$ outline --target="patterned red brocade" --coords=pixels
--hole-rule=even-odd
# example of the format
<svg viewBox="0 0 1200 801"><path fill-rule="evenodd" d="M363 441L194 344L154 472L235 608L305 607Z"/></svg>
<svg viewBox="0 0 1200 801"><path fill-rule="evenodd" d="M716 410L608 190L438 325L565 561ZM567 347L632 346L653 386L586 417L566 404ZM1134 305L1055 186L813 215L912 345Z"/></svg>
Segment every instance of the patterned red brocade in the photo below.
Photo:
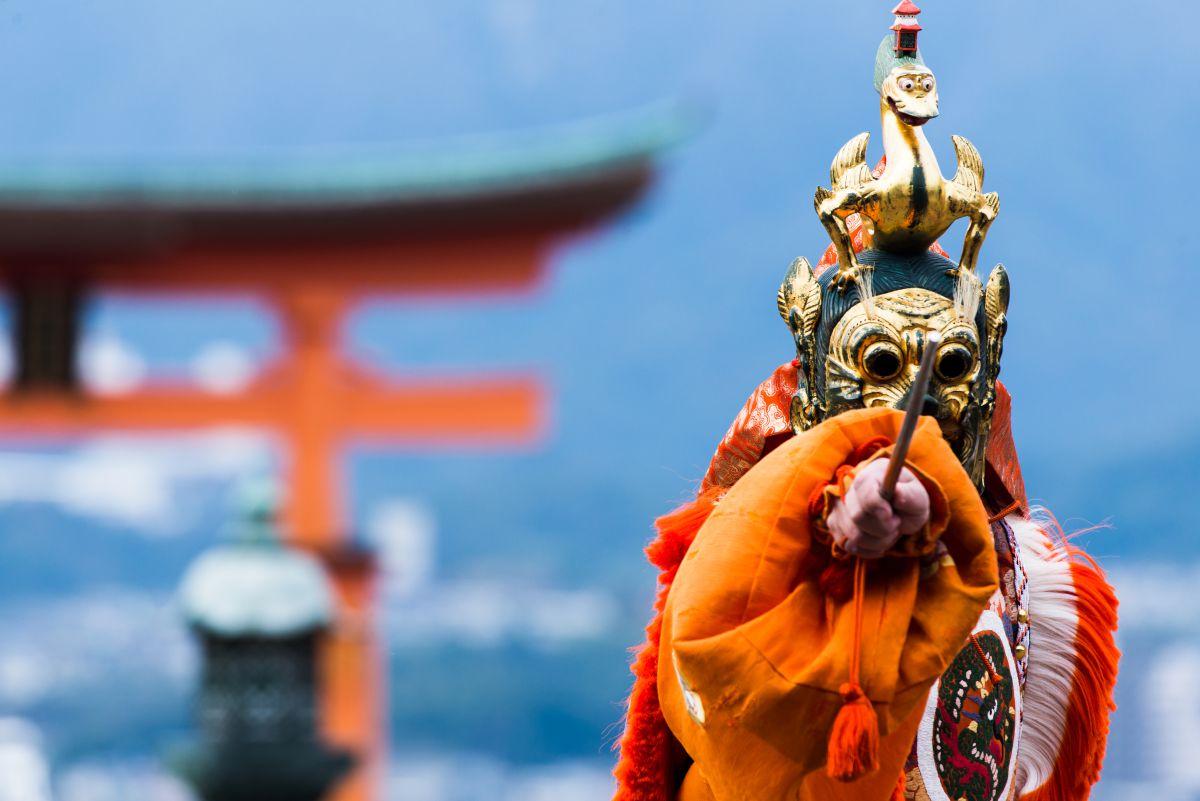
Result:
<svg viewBox="0 0 1200 801"><path fill-rule="evenodd" d="M789 413L792 398L797 388L797 368L790 363L781 366L754 391L719 445L702 483L701 492L716 488L726 489L732 486L763 457L768 438L791 436Z"/></svg>
<svg viewBox="0 0 1200 801"><path fill-rule="evenodd" d="M775 446L792 435L789 419L790 404L797 387L798 374L793 362L781 366L755 390L720 443L702 483L701 492L730 488ZM1011 418L1011 397L1002 384L997 383L997 405L987 451L988 483L990 493L1002 506L1012 501L1020 502L1022 511L1027 509L1024 485L1012 435Z"/></svg>

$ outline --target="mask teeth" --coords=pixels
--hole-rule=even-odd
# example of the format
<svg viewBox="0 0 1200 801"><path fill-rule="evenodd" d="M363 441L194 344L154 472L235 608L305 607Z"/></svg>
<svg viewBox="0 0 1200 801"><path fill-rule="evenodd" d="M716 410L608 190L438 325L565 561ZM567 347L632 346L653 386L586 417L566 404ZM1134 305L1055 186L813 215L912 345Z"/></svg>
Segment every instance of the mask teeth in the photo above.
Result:
<svg viewBox="0 0 1200 801"><path fill-rule="evenodd" d="M954 305L957 318L962 321L970 321L975 319L982 299L982 284L972 271L960 268L954 296Z"/></svg>
<svg viewBox="0 0 1200 801"><path fill-rule="evenodd" d="M868 318L874 318L875 314L873 279L873 267L861 265L855 280L860 299Z"/></svg>

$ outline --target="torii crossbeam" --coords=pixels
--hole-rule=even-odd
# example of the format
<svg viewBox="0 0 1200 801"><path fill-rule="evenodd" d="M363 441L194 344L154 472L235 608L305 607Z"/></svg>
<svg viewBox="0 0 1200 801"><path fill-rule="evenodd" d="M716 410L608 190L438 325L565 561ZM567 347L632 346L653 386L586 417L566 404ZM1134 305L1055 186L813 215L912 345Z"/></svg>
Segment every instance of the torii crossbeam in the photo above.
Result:
<svg viewBox="0 0 1200 801"><path fill-rule="evenodd" d="M386 749L384 674L373 635L371 562L350 550L341 489L341 454L356 441L439 448L457 444L511 446L538 438L548 397L536 375L458 376L419 380L387 378L351 361L340 346L343 323L358 301L383 296L463 296L526 290L544 273L550 247L567 235L592 229L636 200L651 178L654 157L682 134L684 118L669 110L614 127L578 128L515 147L497 142L474 152L394 157L378 153L258 164L251 169L212 164L118 170L88 166L32 172L0 169L0 278L13 298L16 371L13 386L0 399L0 439L60 438L115 431L158 433L234 424L269 430L283 443L287 462L287 529L297 545L323 555L339 593L343 615L324 653L324 728L329 739L360 754L360 767L336 793L337 801L372 799ZM218 396L190 386L152 384L126 395L91 397L76 378L75 360L82 301L95 292L184 296L256 296L279 316L284 334L283 356L242 392Z"/></svg>

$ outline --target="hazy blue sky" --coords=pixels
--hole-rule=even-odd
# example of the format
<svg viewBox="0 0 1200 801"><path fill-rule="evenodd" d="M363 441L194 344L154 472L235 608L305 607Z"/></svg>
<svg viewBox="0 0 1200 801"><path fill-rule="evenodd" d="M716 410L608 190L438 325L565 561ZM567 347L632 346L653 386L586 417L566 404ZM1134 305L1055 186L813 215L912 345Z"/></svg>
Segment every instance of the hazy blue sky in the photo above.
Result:
<svg viewBox="0 0 1200 801"><path fill-rule="evenodd" d="M84 157L144 161L435 138L534 128L632 109L666 98L696 99L712 112L707 125L670 156L651 200L618 228L563 251L548 283L533 297L495 304L379 305L352 327L360 347L393 362L474 366L520 363L545 371L558 389L556 453L628 477L657 471L692 480L747 393L775 365L791 357L789 339L771 309L775 287L792 256L817 257L828 242L811 211L811 195L843 141L879 124L870 79L874 48L890 21L890 2L621 2L590 0L283 2L7 2L0 4L0 164L57 163ZM1033 494L1093 520L1115 513L1089 491L1102 476L1143 475L1165 448L1185 454L1200 437L1194 347L1195 196L1187 176L1198 113L1196 37L1200 13L1193 4L1154 0L1112 10L1103 3L970 3L925 2L923 51L941 83L942 116L926 129L949 170L951 133L965 134L979 146L1004 207L981 260L1007 264L1015 286L1003 377L1017 397L1017 433ZM122 324L151 351L172 349L173 327L152 316ZM658 477L663 503L687 490ZM945 242L956 253L956 231Z"/></svg>

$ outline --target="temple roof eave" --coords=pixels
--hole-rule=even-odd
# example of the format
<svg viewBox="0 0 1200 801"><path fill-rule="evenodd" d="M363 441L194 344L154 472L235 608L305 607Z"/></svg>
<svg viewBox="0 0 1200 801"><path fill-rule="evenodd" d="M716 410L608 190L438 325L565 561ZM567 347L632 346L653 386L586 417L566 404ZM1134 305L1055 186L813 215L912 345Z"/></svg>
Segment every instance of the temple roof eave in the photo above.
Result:
<svg viewBox="0 0 1200 801"><path fill-rule="evenodd" d="M279 152L219 160L9 163L0 158L0 258L9 264L48 264L159 255L166 248L323 245L340 246L523 231L564 232L590 227L628 207L643 194L652 177L657 159L696 127L696 114L674 102L624 114L521 135L474 137L453 142Z"/></svg>
<svg viewBox="0 0 1200 801"><path fill-rule="evenodd" d="M218 209L266 209L443 203L587 182L601 176L646 165L689 133L693 116L676 103L522 134L502 134L420 143L278 150L234 156L142 160L135 158L5 162L0 156L0 207L29 209L127 207Z"/></svg>

